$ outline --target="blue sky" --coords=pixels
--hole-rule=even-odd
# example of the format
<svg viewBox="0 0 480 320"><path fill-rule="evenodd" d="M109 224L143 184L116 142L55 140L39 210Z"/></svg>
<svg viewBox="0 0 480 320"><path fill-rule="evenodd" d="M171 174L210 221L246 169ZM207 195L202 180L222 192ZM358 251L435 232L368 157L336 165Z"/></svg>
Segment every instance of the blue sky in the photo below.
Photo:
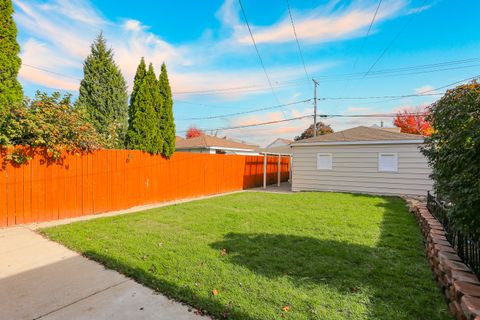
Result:
<svg viewBox="0 0 480 320"><path fill-rule="evenodd" d="M214 129L280 120L312 114L312 101L235 116L196 120L189 119L243 112L313 98L312 83L305 74L293 32L285 0L269 1L242 0L243 5L265 67L273 86L272 92L253 45L237 1L151 1L75 0L14 0L23 64L19 77L27 95L32 96L36 90L68 92L77 95L79 80L82 76L82 62L89 52L89 44L99 32L103 31L130 88L140 57L152 62L158 72L163 61L167 64L175 100L174 111L179 136L192 124L204 129ZM308 74L319 80L318 97L360 97L416 94L480 74L480 44L477 30L480 2L476 0L451 1L447 0L386 0L382 1L371 31L366 35L379 0L341 1L289 0L292 14ZM435 95L397 99L324 100L318 102L319 114L353 114L390 113L405 109L423 108L436 99ZM312 122L310 118L264 126L218 131L219 135L264 145L277 137L293 138ZM337 130L360 125L370 125L383 121L389 125L393 118L386 116L382 118L330 118L323 120ZM385 53L367 76L363 76L387 47ZM355 77L344 75L358 73ZM454 61L443 65L432 65Z"/></svg>

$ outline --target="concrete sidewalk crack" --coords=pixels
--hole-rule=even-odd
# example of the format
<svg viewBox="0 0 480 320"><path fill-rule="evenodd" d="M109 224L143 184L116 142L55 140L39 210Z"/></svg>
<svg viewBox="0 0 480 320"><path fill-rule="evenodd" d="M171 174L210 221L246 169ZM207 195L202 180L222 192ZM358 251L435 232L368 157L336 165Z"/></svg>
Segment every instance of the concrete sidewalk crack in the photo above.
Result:
<svg viewBox="0 0 480 320"><path fill-rule="evenodd" d="M33 318L33 320L37 320L45 317L56 312L66 308L84 300L85 300L93 296L106 291L112 288L116 287L129 281L131 281L131 279L127 279L118 283L105 288L97 291L91 294L67 304L60 307L54 310L48 312L44 314L37 317Z"/></svg>

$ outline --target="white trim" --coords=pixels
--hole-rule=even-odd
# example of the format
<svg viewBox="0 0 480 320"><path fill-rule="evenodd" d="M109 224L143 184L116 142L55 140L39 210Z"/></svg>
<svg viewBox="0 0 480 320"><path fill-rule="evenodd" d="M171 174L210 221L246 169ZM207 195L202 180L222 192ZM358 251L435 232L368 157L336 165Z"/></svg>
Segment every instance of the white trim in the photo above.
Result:
<svg viewBox="0 0 480 320"><path fill-rule="evenodd" d="M317 170L325 171L329 171L333 170L333 157L332 153L316 153L316 164ZM319 168L318 161L318 157L320 156L329 156L329 168Z"/></svg>
<svg viewBox="0 0 480 320"><path fill-rule="evenodd" d="M424 143L424 139L418 140L382 140L360 141L340 141L318 142L306 142L300 143L302 142L291 144L292 147L307 146L311 146L334 145L358 145L381 144L410 144L414 143L416 144L420 143Z"/></svg>
<svg viewBox="0 0 480 320"><path fill-rule="evenodd" d="M398 172L398 153L394 152L379 152L378 155L378 162L377 166L378 168L378 172L390 172L390 173L394 172ZM381 170L380 167L380 160L382 156L394 156L395 162L395 166L394 170Z"/></svg>

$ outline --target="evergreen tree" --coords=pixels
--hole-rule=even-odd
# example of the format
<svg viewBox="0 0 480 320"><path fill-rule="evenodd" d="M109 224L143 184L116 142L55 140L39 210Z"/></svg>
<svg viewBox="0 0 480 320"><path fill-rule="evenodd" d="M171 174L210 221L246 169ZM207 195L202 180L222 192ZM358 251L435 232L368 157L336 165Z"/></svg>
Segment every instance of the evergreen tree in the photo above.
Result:
<svg viewBox="0 0 480 320"><path fill-rule="evenodd" d="M155 74L154 69L152 64L150 62L146 77L146 81L148 85L148 88L150 93L153 106L154 112L155 113L153 117L156 124L154 129L152 138L151 143L151 153L162 153L164 142L162 129L159 124L160 124L160 120L163 113L163 100L159 90L159 84Z"/></svg>
<svg viewBox="0 0 480 320"><path fill-rule="evenodd" d="M125 136L128 125L128 99L127 86L124 78L119 68L114 61L112 48L107 48L106 41L101 33L94 41L91 47L91 52L84 62L84 77L80 85L80 94L77 102L77 106L85 108L91 119L92 123L98 132L104 137L108 147L113 148L123 148L124 144Z"/></svg>
<svg viewBox="0 0 480 320"><path fill-rule="evenodd" d="M145 69L145 63L143 57L136 71L134 86L130 102L129 112L130 116L126 142L129 149L134 149L146 151L152 153L159 153L162 151L163 141L160 134L158 110L160 110L162 102L158 88L158 83L151 63L147 72Z"/></svg>
<svg viewBox="0 0 480 320"><path fill-rule="evenodd" d="M134 82L132 92L130 96L130 102L128 110L128 127L130 130L131 126L132 119L134 119L132 112L133 110L132 105L133 105L137 95L140 87L142 83L143 82L147 72L145 61L143 56L137 68L137 70L134 78ZM126 145L128 148L128 141L126 141Z"/></svg>
<svg viewBox="0 0 480 320"><path fill-rule="evenodd" d="M23 91L21 86L17 79L18 72L21 65L21 60L18 55L20 48L16 40L17 32L16 24L13 19L13 8L11 0L1 0L0 3L0 113L7 109L9 105L21 102L23 98Z"/></svg>
<svg viewBox="0 0 480 320"><path fill-rule="evenodd" d="M168 158L174 153L175 149L176 135L174 119L173 114L173 101L172 97L171 88L169 82L167 70L165 63L163 63L161 67L161 72L159 78L159 84L160 92L163 102L163 111L161 114L160 123L160 127L164 141L162 154Z"/></svg>

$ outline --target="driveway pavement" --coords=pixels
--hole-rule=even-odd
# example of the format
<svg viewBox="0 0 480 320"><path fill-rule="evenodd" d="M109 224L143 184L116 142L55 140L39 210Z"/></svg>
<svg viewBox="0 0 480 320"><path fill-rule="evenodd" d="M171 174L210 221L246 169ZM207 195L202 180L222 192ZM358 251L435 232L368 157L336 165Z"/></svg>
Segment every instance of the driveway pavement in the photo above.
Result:
<svg viewBox="0 0 480 320"><path fill-rule="evenodd" d="M33 231L23 227L0 229L0 320L21 319L114 319L118 320L129 319L176 319L180 320L207 319L189 311L188 307L164 297L114 271L105 269L102 265L85 258L54 242L48 240Z"/></svg>

